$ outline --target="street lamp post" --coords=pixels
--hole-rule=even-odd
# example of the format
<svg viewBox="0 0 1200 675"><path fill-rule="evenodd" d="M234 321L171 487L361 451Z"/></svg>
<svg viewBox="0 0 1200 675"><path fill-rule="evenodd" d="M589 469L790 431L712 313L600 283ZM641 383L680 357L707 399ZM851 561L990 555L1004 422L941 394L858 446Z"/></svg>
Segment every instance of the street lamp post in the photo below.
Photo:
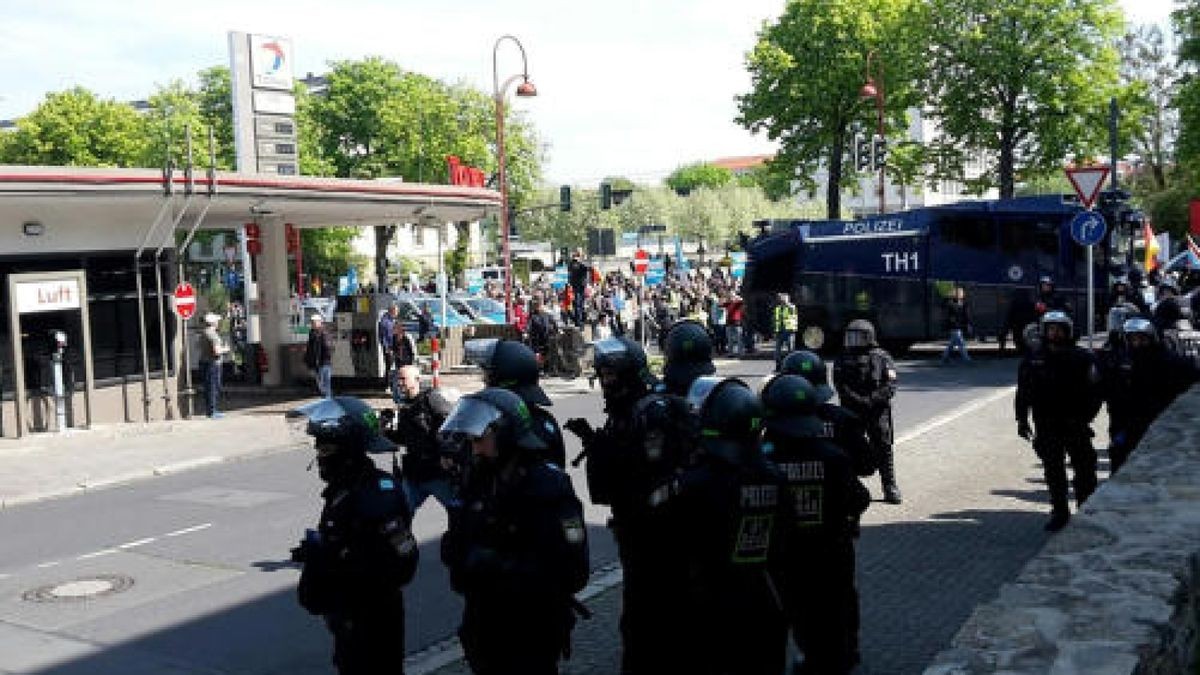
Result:
<svg viewBox="0 0 1200 675"><path fill-rule="evenodd" d="M509 205L504 138L504 96L509 86L518 79L522 80L516 91L516 95L522 97L532 97L537 95L537 89L529 79L526 54L523 46L517 38L511 35L504 35L497 39L493 49L494 102L496 123L496 140L499 188L501 193L500 232L502 239L505 276L505 300L506 322L512 323L512 275L510 239ZM497 57L499 47L504 40L509 40L515 44L520 51L522 59L522 73L509 77L501 86L499 79Z"/></svg>
<svg viewBox="0 0 1200 675"><path fill-rule="evenodd" d="M871 98L875 99L877 112L877 132L881 143L886 143L884 109L885 111L885 96L883 72L883 65L874 59L877 55L876 50L870 50L867 55L865 73L865 82L860 91L860 97L864 99ZM879 161L877 186L880 214L885 213L885 169L883 161ZM873 62L877 65L878 77L872 76L872 66Z"/></svg>

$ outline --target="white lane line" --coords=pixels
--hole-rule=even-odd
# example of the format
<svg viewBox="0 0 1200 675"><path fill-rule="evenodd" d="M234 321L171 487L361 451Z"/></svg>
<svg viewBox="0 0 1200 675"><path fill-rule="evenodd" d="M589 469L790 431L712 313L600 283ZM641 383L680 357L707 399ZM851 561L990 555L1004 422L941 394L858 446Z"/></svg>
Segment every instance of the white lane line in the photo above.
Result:
<svg viewBox="0 0 1200 675"><path fill-rule="evenodd" d="M207 529L211 527L213 523L205 523L191 527L185 528L168 533L163 536L167 537L175 537Z"/></svg>
<svg viewBox="0 0 1200 675"><path fill-rule="evenodd" d="M910 442L921 436L956 420L1015 392L1016 386L1009 386L984 397L973 401L921 425L902 435L894 441L894 445L899 445Z"/></svg>
<svg viewBox="0 0 1200 675"><path fill-rule="evenodd" d="M11 574L0 574L0 580L6 579L12 576Z"/></svg>
<svg viewBox="0 0 1200 675"><path fill-rule="evenodd" d="M52 561L39 564L36 567L40 569L48 568L56 566L60 564L60 561Z"/></svg>
<svg viewBox="0 0 1200 675"><path fill-rule="evenodd" d="M78 556L75 560L85 560L108 555L118 552L118 549L114 548L103 549Z"/></svg>
<svg viewBox="0 0 1200 675"><path fill-rule="evenodd" d="M157 540L157 537L149 537L147 538L141 539L126 543L116 546L117 549L124 550L153 542Z"/></svg>

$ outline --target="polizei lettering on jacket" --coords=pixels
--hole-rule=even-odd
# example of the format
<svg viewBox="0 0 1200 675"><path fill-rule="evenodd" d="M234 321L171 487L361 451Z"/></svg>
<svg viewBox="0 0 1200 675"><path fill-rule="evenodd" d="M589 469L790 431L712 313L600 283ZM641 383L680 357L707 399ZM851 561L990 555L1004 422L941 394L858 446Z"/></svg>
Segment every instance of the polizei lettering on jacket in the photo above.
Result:
<svg viewBox="0 0 1200 675"><path fill-rule="evenodd" d="M741 487L741 506L744 508L768 508L774 506L778 503L778 490L776 486L770 485L752 485Z"/></svg>
<svg viewBox="0 0 1200 675"><path fill-rule="evenodd" d="M778 468L785 473L788 483L824 480L824 463L820 461L808 461L806 462L786 462L778 464Z"/></svg>

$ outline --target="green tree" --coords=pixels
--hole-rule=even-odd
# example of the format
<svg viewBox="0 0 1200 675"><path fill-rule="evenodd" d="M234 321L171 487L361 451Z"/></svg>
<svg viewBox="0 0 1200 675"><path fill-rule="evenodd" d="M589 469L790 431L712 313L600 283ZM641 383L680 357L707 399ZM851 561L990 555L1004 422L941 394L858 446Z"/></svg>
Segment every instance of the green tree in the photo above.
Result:
<svg viewBox="0 0 1200 675"><path fill-rule="evenodd" d="M320 278L327 288L332 287L338 277L344 275L351 265L361 265L364 261L354 253L352 242L360 233L360 229L353 227L331 227L333 228L301 229L301 242L305 272L312 278Z"/></svg>
<svg viewBox="0 0 1200 675"><path fill-rule="evenodd" d="M679 167L666 177L665 184L677 193L684 194L703 188L717 188L733 182L733 175L730 170L707 163L696 163Z"/></svg>
<svg viewBox="0 0 1200 675"><path fill-rule="evenodd" d="M201 144L207 154L207 127L212 127L214 134L218 169L233 170L236 165L236 154L233 133L232 94L231 75L227 66L214 66L199 72L199 87L197 93L200 116L206 128L203 132Z"/></svg>
<svg viewBox="0 0 1200 675"><path fill-rule="evenodd" d="M868 54L875 52L873 75L880 75L879 66L885 67L882 79L891 129L903 129L904 111L919 100L913 83L919 80L924 20L923 3L916 0L790 0L780 18L763 26L753 49L747 54L746 65L752 79L752 91L738 97L738 122L753 132L763 131L781 147L769 170L778 177L797 178L810 187L815 184L811 177L822 166L828 171L826 203L828 218L840 217L840 190L848 179L844 164L855 128L874 128L876 108L859 100Z"/></svg>
<svg viewBox="0 0 1200 675"><path fill-rule="evenodd" d="M1103 147L1105 126L1092 123L1103 114L1117 82L1117 52L1113 46L1122 26L1122 17L1113 0L930 0L927 98L948 142L964 152L985 151L992 166L984 178L998 186L1001 198L1012 198L1020 172L1037 173L1058 168L1068 156L1089 157Z"/></svg>
<svg viewBox="0 0 1200 675"><path fill-rule="evenodd" d="M1156 25L1136 27L1125 35L1120 45L1122 86L1119 101L1121 116L1120 138L1127 141L1123 149L1135 152L1148 170L1155 190L1162 190L1167 188L1167 168L1172 159L1172 151L1178 126L1178 117L1172 106L1180 73L1175 64L1175 58L1166 45L1162 30Z"/></svg>
<svg viewBox="0 0 1200 675"><path fill-rule="evenodd" d="M148 145L143 118L129 105L101 99L89 90L78 88L49 94L33 112L17 121L16 128L3 145L4 154L0 161L11 164L136 167L140 165L147 152Z"/></svg>

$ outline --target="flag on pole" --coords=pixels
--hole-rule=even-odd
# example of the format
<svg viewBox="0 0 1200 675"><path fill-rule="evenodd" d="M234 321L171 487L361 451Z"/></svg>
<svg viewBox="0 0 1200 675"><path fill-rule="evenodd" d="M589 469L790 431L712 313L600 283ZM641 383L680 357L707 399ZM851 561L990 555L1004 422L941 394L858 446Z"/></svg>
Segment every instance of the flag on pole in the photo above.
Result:
<svg viewBox="0 0 1200 675"><path fill-rule="evenodd" d="M1195 239L1189 234L1187 237L1187 247L1189 255L1189 266L1193 269L1200 269L1200 245L1198 245Z"/></svg>
<svg viewBox="0 0 1200 675"><path fill-rule="evenodd" d="M1143 227L1143 236L1145 243L1145 254L1144 267L1147 273L1157 268L1159 264L1159 257L1160 247L1157 239L1152 229L1151 225L1147 220Z"/></svg>

